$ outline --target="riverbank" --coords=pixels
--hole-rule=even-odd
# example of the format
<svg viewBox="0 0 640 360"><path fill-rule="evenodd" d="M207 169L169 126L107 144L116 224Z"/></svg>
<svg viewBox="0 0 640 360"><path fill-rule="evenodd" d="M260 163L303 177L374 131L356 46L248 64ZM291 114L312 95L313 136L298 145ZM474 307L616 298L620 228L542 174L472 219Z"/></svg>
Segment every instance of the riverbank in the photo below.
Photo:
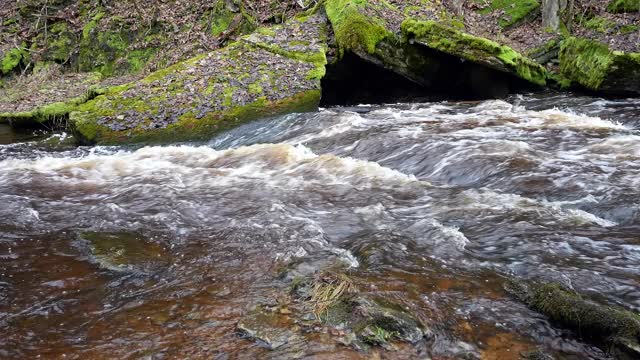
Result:
<svg viewBox="0 0 640 360"><path fill-rule="evenodd" d="M253 9L243 2L219 1L215 5L193 2L194 12L185 19L178 20L183 9L170 16L160 3L145 10L116 5L102 7L91 2L80 5L63 0L50 4L58 11L41 25L30 26L36 2L3 11L7 30L2 36L3 80L0 119L15 126L44 126L72 129L81 143L164 142L201 139L251 119L317 108L322 101L324 105L416 99L468 99L499 98L515 92L534 91L548 87L618 96L640 94L640 57L635 39L640 35L637 11L630 7L587 6L579 0L569 19L563 10L558 31L542 27L540 5L536 0L517 4L509 1L469 2L406 2L328 0L311 4L287 4L278 18L275 10ZM187 30L180 28L198 23Z"/></svg>

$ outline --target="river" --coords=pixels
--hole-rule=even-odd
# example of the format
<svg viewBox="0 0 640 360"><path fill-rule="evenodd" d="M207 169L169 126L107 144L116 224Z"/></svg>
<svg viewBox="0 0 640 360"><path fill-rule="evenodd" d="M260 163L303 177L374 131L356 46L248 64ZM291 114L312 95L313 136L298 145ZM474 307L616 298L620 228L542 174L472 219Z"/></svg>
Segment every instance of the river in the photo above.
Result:
<svg viewBox="0 0 640 360"><path fill-rule="evenodd" d="M518 359L520 352L538 349L566 359L606 359L608 355L510 297L501 287L505 278L548 280L638 313L640 305L640 100L611 100L563 94L543 94L480 102L401 104L332 108L253 122L214 137L209 142L143 147L73 147L65 134L18 135L0 127L0 358L197 358L271 358L358 359L363 358ZM333 328L300 325L290 310L282 311L282 323L290 323L295 339L273 350L236 332L237 322L257 304L285 303L288 284L280 274L290 264L318 270L339 263L361 290L403 305L430 328L434 336L415 345L401 344L394 349L373 348L366 353L341 344Z"/></svg>

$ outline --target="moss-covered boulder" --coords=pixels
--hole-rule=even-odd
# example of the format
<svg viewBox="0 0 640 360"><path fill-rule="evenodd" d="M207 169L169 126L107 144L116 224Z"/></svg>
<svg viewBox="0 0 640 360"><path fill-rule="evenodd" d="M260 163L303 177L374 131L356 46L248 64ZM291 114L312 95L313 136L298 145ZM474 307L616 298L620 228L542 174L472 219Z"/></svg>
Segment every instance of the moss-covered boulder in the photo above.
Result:
<svg viewBox="0 0 640 360"><path fill-rule="evenodd" d="M640 11L640 1L636 0L611 0L607 6L607 11L613 13L617 13L636 12Z"/></svg>
<svg viewBox="0 0 640 360"><path fill-rule="evenodd" d="M421 44L433 49L503 72L515 75L534 84L542 86L546 84L546 70L539 64L508 47L489 40L471 35L433 21L419 21L407 18L402 24L403 35L409 41Z"/></svg>
<svg viewBox="0 0 640 360"><path fill-rule="evenodd" d="M572 37L563 41L559 55L560 65L560 74L574 84L593 91L611 94L640 94L640 53L627 53L610 50L607 45L588 39Z"/></svg>
<svg viewBox="0 0 640 360"><path fill-rule="evenodd" d="M17 127L35 126L55 120L63 121L69 113L78 106L94 96L101 91L101 75L97 73L62 74L58 72L57 66L53 65L45 69L41 69L37 72L20 81L11 81L9 85L0 89L0 122L8 122Z"/></svg>
<svg viewBox="0 0 640 360"><path fill-rule="evenodd" d="M205 139L216 132L255 118L291 112L317 109L320 98L320 80L324 75L327 25L326 16L319 14L308 16L299 16L282 25L262 29L222 49L204 54L151 74L142 80L109 89L106 93L80 106L77 111L70 114L70 122L77 136L85 143L158 142Z"/></svg>
<svg viewBox="0 0 640 360"><path fill-rule="evenodd" d="M580 336L592 340L612 353L619 359L635 359L640 358L640 315L612 306L605 306L595 302L579 294L552 283L530 283L519 281L513 281L506 284L506 289L531 308L547 316L553 321L578 332Z"/></svg>
<svg viewBox="0 0 640 360"><path fill-rule="evenodd" d="M349 51L371 62L376 63L422 85L429 85L432 79L425 75L432 74L442 60L435 54L420 53L416 57L416 47L412 45L417 43L439 52L457 57L499 71L510 74L537 85L546 85L546 69L512 49L489 40L468 34L454 27L456 23L453 16L442 16L437 20L419 20L407 15L413 12L401 11L383 0L327 0L325 5L327 14L332 24L340 54Z"/></svg>

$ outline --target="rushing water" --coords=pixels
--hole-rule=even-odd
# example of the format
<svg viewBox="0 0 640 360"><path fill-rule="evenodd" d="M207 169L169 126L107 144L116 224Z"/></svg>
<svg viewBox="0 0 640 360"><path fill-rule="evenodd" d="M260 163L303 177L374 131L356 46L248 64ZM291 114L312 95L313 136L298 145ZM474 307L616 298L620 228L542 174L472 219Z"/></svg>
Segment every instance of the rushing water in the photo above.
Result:
<svg viewBox="0 0 640 360"><path fill-rule="evenodd" d="M403 304L433 329L434 339L391 351L376 349L386 358L518 358L520 352L539 348L565 358L606 358L605 354L511 298L501 289L504 277L550 280L637 312L640 303L640 101L547 95L470 103L403 104L330 109L255 122L220 135L207 143L137 148L117 147L76 148L66 145L64 134L29 142L0 131L0 213L0 358L60 357L75 358L273 358L314 356L318 358L367 358L371 355L340 344L332 332L319 326L299 333L299 340L272 351L234 332L237 321L257 303L279 302L288 285L278 275L284 264L296 262L318 269L330 262L342 262L360 289Z"/></svg>

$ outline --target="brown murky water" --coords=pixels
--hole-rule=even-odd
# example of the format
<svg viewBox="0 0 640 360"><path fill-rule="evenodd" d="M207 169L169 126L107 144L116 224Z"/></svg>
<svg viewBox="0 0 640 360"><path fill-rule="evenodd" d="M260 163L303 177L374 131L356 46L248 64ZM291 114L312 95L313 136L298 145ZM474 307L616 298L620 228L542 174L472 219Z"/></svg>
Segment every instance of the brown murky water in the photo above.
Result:
<svg viewBox="0 0 640 360"><path fill-rule="evenodd" d="M640 309L640 101L547 95L535 97L514 97L505 102L405 104L332 109L255 122L216 137L208 143L138 148L116 147L73 148L61 133L45 139L18 138L6 128L0 128L0 283L0 358L212 358L415 359L518 359L523 352L540 349L560 359L607 359L607 355L567 330L559 329L506 294L502 287L505 277L556 281L636 312ZM432 330L434 336L414 345L397 344L395 349L372 348L363 352L342 344L338 330L301 322L281 272L291 264L319 271L340 262L361 291L401 304ZM274 350L237 334L235 325L257 305L278 309L272 322L287 331L288 341Z"/></svg>

